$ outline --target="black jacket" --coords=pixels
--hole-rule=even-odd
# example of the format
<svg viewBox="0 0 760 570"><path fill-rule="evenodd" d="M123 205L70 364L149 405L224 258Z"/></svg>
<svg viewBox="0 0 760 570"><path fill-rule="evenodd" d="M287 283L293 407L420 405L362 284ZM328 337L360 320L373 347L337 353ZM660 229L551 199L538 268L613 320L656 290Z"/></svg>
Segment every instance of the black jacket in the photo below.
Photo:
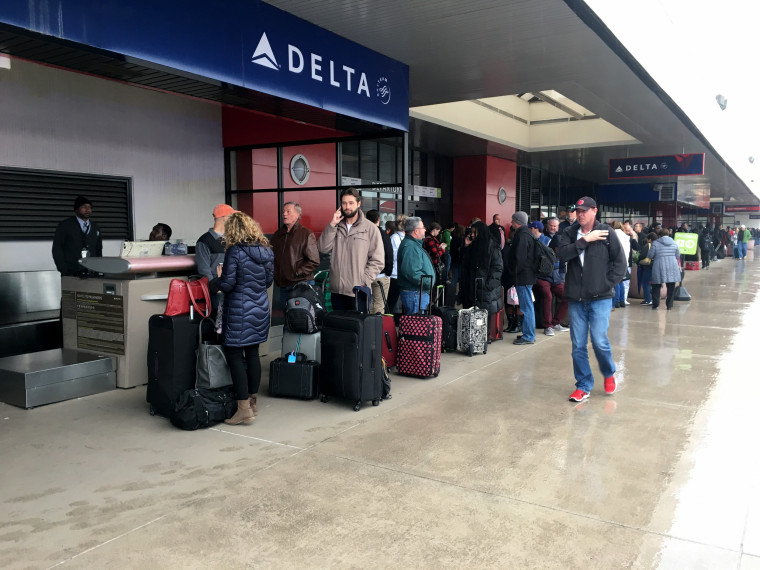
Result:
<svg viewBox="0 0 760 570"><path fill-rule="evenodd" d="M572 225L561 232L561 243L559 251L560 260L567 263L567 271L565 281L565 297L570 301L590 301L614 297L614 286L621 281L627 272L627 261L619 239L612 238L613 228L596 220L592 230L608 230L610 233L607 239L588 243L583 239L577 240L577 233L580 226L577 221ZM584 262L582 267L579 255L584 252Z"/></svg>
<svg viewBox="0 0 760 570"><path fill-rule="evenodd" d="M490 239L488 252L489 262L488 268L477 266L473 275L469 264L463 262L460 271L460 292L463 308L469 308L474 305L491 313L495 313L502 309L501 280L503 268L501 252L498 246ZM476 279L483 279L484 290L476 289Z"/></svg>
<svg viewBox="0 0 760 570"><path fill-rule="evenodd" d="M384 254L385 264L381 272L387 277L391 277L393 270L393 249L390 237L384 230L379 227L377 228L380 232L384 249Z"/></svg>
<svg viewBox="0 0 760 570"><path fill-rule="evenodd" d="M102 238L100 228L94 221L90 220L90 231L86 235L82 232L76 216L72 216L61 221L55 231L52 248L52 255L57 268L62 276L73 275L87 270L77 262L82 256L82 249L87 248L89 257L102 257Z"/></svg>
<svg viewBox="0 0 760 570"><path fill-rule="evenodd" d="M535 244L536 240L527 225L520 227L515 231L509 253L509 260L508 264L509 270L514 279L514 285L533 285L536 281L535 265L534 261L535 257Z"/></svg>

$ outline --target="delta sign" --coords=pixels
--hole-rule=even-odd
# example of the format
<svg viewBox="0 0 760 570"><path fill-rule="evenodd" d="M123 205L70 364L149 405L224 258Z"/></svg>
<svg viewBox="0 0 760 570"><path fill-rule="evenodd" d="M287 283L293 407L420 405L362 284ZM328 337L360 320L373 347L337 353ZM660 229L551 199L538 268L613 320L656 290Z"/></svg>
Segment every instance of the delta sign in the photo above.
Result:
<svg viewBox="0 0 760 570"><path fill-rule="evenodd" d="M685 154L630 158L618 158L609 160L608 179L618 179L675 176L704 175L704 153L698 154Z"/></svg>

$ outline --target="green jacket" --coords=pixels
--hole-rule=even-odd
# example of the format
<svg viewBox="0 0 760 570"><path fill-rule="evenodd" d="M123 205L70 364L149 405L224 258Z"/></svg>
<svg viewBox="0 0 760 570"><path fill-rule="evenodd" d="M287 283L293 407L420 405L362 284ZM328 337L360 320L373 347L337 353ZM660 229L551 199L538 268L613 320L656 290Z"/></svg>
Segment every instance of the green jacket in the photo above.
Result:
<svg viewBox="0 0 760 570"><path fill-rule="evenodd" d="M451 232L448 230L443 230L441 233L441 242L446 244L447 246L447 252L449 248L451 240Z"/></svg>
<svg viewBox="0 0 760 570"><path fill-rule="evenodd" d="M750 231L747 229L745 229L742 236L741 235L741 240L743 243L747 243L752 239Z"/></svg>
<svg viewBox="0 0 760 570"><path fill-rule="evenodd" d="M408 235L400 243L397 256L398 266L398 278L397 282L400 290L411 290L418 291L420 286L420 279L422 275L435 275L433 266L429 256L422 246L422 240L415 239Z"/></svg>

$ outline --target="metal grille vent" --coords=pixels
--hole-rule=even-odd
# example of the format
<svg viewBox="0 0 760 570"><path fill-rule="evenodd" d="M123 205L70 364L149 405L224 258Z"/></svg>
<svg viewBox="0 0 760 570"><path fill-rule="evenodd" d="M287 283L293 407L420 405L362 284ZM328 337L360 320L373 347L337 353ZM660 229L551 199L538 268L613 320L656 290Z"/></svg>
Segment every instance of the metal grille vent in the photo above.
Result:
<svg viewBox="0 0 760 570"><path fill-rule="evenodd" d="M675 184L669 183L671 184L662 184L658 185L659 193L659 201L663 202L672 201L675 199Z"/></svg>
<svg viewBox="0 0 760 570"><path fill-rule="evenodd" d="M80 194L93 201L93 219L100 228L104 239L133 239L133 229L131 219L131 182L130 178L0 167L0 202L3 206L0 210L0 240L27 241L52 239L58 223L63 219L73 214L74 199Z"/></svg>

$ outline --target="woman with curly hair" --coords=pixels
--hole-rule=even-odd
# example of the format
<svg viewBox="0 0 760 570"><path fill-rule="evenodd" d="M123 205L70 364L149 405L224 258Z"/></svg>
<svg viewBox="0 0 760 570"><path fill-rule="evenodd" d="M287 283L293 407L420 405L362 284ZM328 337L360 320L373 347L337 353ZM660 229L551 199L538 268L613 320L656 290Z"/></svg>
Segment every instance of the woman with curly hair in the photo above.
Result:
<svg viewBox="0 0 760 570"><path fill-rule="evenodd" d="M226 252L223 266L217 266L220 288L225 294L222 323L222 340L229 364L238 406L237 412L224 423L232 425L251 422L257 413L257 395L261 378L261 366L259 356L259 345L267 340L270 326L270 311L267 290L273 281L273 266L274 254L258 223L249 216L240 211L231 215L225 223Z"/></svg>

